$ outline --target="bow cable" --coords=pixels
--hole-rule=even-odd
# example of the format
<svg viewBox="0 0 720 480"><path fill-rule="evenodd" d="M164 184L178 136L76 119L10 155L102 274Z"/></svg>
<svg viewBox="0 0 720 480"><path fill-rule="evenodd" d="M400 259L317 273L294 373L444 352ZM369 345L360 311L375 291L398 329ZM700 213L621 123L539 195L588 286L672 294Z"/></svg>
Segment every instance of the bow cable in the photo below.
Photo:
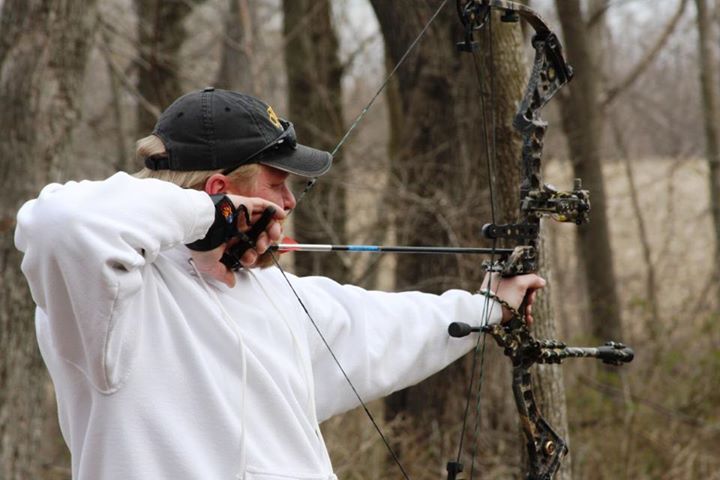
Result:
<svg viewBox="0 0 720 480"><path fill-rule="evenodd" d="M472 55L475 74L481 103L482 125L492 224L496 224L496 197L494 191L494 171L493 166L497 158L496 140L497 136L495 104L496 97L492 24L492 12L489 7L485 13L485 17L482 22L482 27L487 26L487 42L489 46L489 67L490 93L488 101L482 87L482 74L475 49L469 49ZM473 434L473 445L471 457L470 479L473 478L478 445L481 405L481 395L487 334L479 335L474 351L470 375L470 381L468 386L456 460L448 464L448 478L452 479L463 469L461 460L475 377L477 371L478 381L476 396L475 419ZM483 324L487 326L495 303L491 304L490 296L485 296L485 300ZM497 251L497 239L493 239L491 250L490 266L494 264ZM493 290L492 277L488 281L487 290L496 291L499 286L499 281ZM488 123L490 123L492 133L488 135ZM488 109L492 119L488 122ZM470 24L466 28L474 28Z"/></svg>
<svg viewBox="0 0 720 480"><path fill-rule="evenodd" d="M485 134L486 146L486 163L492 223L496 225L496 198L494 188L495 175L494 166L497 162L497 144L496 105L496 83L494 53L493 18L492 11L489 11L486 36L488 40L490 89L489 106L491 117L491 136L489 140ZM471 455L470 480L474 479L475 465L475 460L478 452L482 401L481 395L484 369L485 352L488 333L482 333L482 348L480 354L481 359L480 363L475 412L475 422L473 436L473 446ZM481 73L476 54L473 52L473 63L479 88L481 88ZM492 290L492 276L489 276L487 289L491 292L499 292L501 278ZM494 264L497 247L497 239L493 239L492 244L493 253L490 260L490 265ZM484 96L481 92L483 119L483 127L487 124ZM487 305L491 301L490 296L485 296L487 316L483 324L488 325L490 315ZM478 354L476 349L474 355ZM486 143L490 143L489 148Z"/></svg>

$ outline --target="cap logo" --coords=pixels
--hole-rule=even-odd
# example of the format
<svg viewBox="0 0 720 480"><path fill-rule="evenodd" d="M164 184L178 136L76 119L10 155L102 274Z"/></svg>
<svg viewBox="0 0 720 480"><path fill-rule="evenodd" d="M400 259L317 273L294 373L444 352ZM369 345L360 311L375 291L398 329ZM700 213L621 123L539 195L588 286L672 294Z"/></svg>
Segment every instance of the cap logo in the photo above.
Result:
<svg viewBox="0 0 720 480"><path fill-rule="evenodd" d="M281 130L283 129L279 118L272 108L272 107L268 106L267 111L270 122L276 127Z"/></svg>

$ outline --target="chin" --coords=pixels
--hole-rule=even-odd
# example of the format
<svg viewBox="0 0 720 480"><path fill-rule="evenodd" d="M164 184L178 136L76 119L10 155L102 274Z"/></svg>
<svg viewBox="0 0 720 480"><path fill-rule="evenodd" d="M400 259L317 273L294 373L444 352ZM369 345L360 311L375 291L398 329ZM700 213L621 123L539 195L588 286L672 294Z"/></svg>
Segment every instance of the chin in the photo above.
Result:
<svg viewBox="0 0 720 480"><path fill-rule="evenodd" d="M275 265L275 262L271 253L268 251L260 256L258 260L252 268L260 268L262 269L271 267Z"/></svg>

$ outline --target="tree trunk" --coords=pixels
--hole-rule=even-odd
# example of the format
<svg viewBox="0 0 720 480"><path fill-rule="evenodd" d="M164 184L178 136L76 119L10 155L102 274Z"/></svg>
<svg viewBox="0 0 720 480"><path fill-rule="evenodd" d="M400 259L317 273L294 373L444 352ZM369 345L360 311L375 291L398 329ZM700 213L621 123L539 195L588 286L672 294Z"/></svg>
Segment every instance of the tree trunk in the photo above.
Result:
<svg viewBox="0 0 720 480"><path fill-rule="evenodd" d="M195 4L200 3L204 0L174 1L170 2L159 0L133 0L137 14L138 42L138 90L144 99L163 110L183 93L180 77L180 49L187 36L183 21L191 13ZM147 108L138 104L137 115L137 135L141 137L151 133L157 119Z"/></svg>
<svg viewBox="0 0 720 480"><path fill-rule="evenodd" d="M462 161L453 82L461 68L460 57L454 53L453 44L462 35L453 35L457 19L452 9L446 7L426 33L423 38L396 73L397 93L393 107L399 120L393 123L391 160L389 203L395 212L397 243L407 245L440 245L457 244L462 235L460 217L467 218L467 211L477 214L479 209L465 208L467 193L482 191L485 185L477 180L478 160L469 156ZM406 419L394 443L402 460L413 458L413 465L405 465L412 478L430 478L439 476L444 465L454 454L457 438L446 438L445 430L455 426L461 421L463 386L468 383L463 363L458 363L417 385L394 394L385 400L387 420ZM376 0L372 2L384 39L388 66L395 66L438 6L438 1L418 3ZM396 258L396 289L401 290L420 290L438 293L458 283L459 259L448 256L426 258L407 255ZM468 118L468 124L476 119L478 115ZM481 134L475 134L483 146ZM477 132L483 131L477 123ZM485 204L482 212L489 211Z"/></svg>
<svg viewBox="0 0 720 480"><path fill-rule="evenodd" d="M574 65L576 74L567 94L562 96L560 104L562 121L569 148L575 176L582 178L584 187L590 191L592 204L591 223L578 227L578 248L588 291L592 333L601 341L621 338L622 328L606 209L606 195L602 171L600 146L602 129L602 120L598 105L598 78L600 74L593 70L595 56L592 52L591 43L584 28L585 23L580 8L579 0L555 0L565 39L568 61Z"/></svg>
<svg viewBox="0 0 720 480"><path fill-rule="evenodd" d="M640 197L630 155L624 136L622 121L618 118L613 118L611 128L625 172L628 184L632 209L637 223L639 237L646 273L645 286L646 306L647 304L644 326L650 341L654 342L659 341L663 326L658 299L658 291L660 287L656 279L655 267L653 260L651 242L640 201ZM658 354L662 350L658 349Z"/></svg>
<svg viewBox="0 0 720 480"><path fill-rule="evenodd" d="M341 80L343 72L338 56L338 40L332 24L331 6L329 0L314 1L308 0L283 0L284 32L287 39L285 46L285 61L288 78L289 118L295 121L295 127L299 142L318 148L331 151L344 133ZM346 190L343 185L347 173L341 158L336 156L331 172L325 175L309 195L302 200L302 205L294 214L295 235L299 241L309 243L343 243L346 239L346 221L348 217L346 201ZM298 255L295 260L296 271L302 275L323 273L341 282L349 280L349 271L339 257L334 255Z"/></svg>
<svg viewBox="0 0 720 480"><path fill-rule="evenodd" d="M706 0L696 0L699 49L699 59L700 81L702 96L702 108L705 131L705 149L709 170L710 207L712 214L714 237L715 241L713 263L715 271L716 293L715 298L720 298L720 147L718 141L718 130L720 123L720 114L718 108L716 61L712 49L712 35L711 20L706 2Z"/></svg>
<svg viewBox="0 0 720 480"><path fill-rule="evenodd" d="M253 68L254 52L254 21L252 13L254 11L249 0L229 0L227 14L224 27L225 33L222 45L220 65L215 83L216 87L230 90L241 91L253 95L257 94L255 76Z"/></svg>
<svg viewBox="0 0 720 480"><path fill-rule="evenodd" d="M608 59L608 47L610 39L610 30L606 22L607 12L611 4L611 0L589 0L587 8L587 36L590 43L596 47L591 49L593 57L593 71L600 72L605 72L610 66L608 60L615 60L612 58ZM605 78L600 76L598 80L598 91L604 91L606 86L603 85Z"/></svg>
<svg viewBox="0 0 720 480"><path fill-rule="evenodd" d="M109 49L111 42L110 35L106 29L101 29L101 49L106 64L110 83L111 105L112 114L115 125L113 134L115 135L117 149L116 154L116 159L114 163L114 170L119 171L132 172L137 170L134 155L130 155L126 146L126 134L121 103L122 87L113 63Z"/></svg>
<svg viewBox="0 0 720 480"><path fill-rule="evenodd" d="M14 249L13 238L16 211L22 202L37 195L40 188L50 181L59 179L63 152L79 119L83 75L94 29L95 2L88 0L43 1L39 0L5 0L0 13L0 128L4 135L0 144L0 183L3 191L0 258L0 386L0 477L9 480L41 478L48 459L42 456L48 442L58 442L57 438L44 436L49 411L45 407L47 375L38 351L35 338L33 316L34 306L20 269L21 255Z"/></svg>
<svg viewBox="0 0 720 480"><path fill-rule="evenodd" d="M537 365L533 374L533 385L538 406L544 417L558 435L567 441L570 448L570 435L567 414L567 405L563 369L562 365ZM534 337L542 339L558 339L552 300L553 296L551 291L554 283L553 267L556 260L552 255L547 242L542 239L538 247L540 254L540 275L548 280L548 284L540 295L533 309L533 316L535 320L533 331ZM553 480L572 480L572 468L571 464L572 448L569 453L563 460L560 469Z"/></svg>

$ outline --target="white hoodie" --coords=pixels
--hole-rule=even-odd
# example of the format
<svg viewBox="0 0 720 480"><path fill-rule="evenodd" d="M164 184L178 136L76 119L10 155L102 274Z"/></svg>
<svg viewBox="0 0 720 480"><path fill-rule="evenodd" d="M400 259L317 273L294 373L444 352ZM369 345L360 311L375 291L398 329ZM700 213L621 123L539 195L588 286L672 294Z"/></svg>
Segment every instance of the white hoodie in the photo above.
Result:
<svg viewBox="0 0 720 480"><path fill-rule="evenodd" d="M55 384L61 430L71 452L74 480L186 479L309 480L335 478L317 422L357 406L357 400L278 269L239 271L235 288L198 276L189 262L190 253L183 245L203 237L215 218L213 204L207 194L156 180L138 180L121 172L104 181L50 185L19 211L15 242L24 255L22 266L36 304L36 330L41 351ZM364 400L371 400L416 383L447 365L471 349L474 338L454 339L447 335L447 325L455 319L480 325L486 299L456 289L439 296L416 292L386 293L340 285L324 277L288 277ZM500 307L492 303L492 323L500 320Z"/></svg>

